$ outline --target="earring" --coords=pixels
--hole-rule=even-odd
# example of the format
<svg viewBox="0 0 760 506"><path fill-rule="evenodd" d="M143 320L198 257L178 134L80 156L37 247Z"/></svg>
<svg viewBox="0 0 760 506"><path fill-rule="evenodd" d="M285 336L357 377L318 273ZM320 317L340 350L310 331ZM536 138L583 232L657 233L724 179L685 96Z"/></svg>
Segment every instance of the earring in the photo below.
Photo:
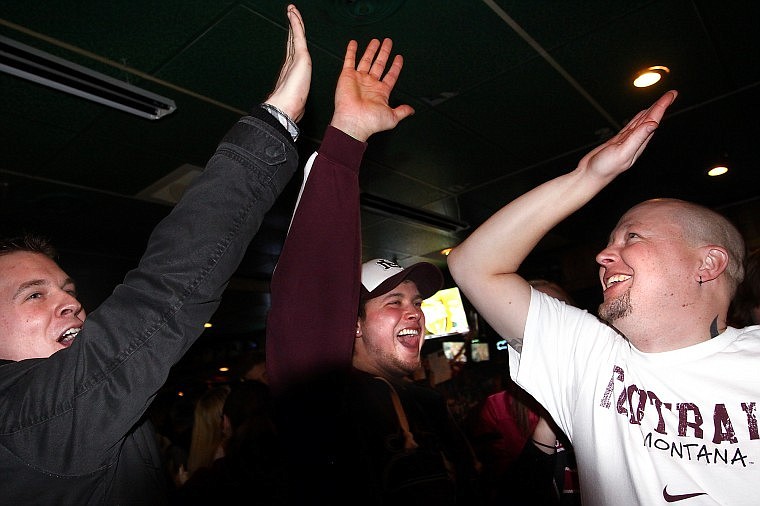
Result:
<svg viewBox="0 0 760 506"><path fill-rule="evenodd" d="M700 286L703 284L703 281L701 276L699 276L699 280L698 282Z"/></svg>

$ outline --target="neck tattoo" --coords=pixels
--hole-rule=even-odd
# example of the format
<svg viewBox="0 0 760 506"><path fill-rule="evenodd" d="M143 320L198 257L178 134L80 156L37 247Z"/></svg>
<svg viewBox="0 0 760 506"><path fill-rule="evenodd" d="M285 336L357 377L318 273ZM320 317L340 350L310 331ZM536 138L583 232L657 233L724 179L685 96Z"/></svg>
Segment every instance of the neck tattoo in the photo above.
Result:
<svg viewBox="0 0 760 506"><path fill-rule="evenodd" d="M720 332L718 328L718 320L716 316L712 322L710 326L710 335L711 339L719 335Z"/></svg>

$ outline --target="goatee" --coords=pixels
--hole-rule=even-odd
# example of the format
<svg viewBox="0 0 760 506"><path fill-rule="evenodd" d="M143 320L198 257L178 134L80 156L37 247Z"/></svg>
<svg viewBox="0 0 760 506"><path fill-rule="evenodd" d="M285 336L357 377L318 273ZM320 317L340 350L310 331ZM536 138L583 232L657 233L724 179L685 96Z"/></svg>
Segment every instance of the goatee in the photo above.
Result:
<svg viewBox="0 0 760 506"><path fill-rule="evenodd" d="M630 292L626 291L625 293L618 297L608 301L603 302L598 309L598 316L609 323L612 323L616 320L628 316L631 312Z"/></svg>

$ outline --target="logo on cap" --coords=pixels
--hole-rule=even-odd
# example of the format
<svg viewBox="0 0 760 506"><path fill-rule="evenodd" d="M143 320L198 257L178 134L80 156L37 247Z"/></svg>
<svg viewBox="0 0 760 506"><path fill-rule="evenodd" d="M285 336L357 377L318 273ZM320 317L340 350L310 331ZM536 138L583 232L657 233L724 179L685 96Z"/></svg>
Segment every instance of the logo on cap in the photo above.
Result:
<svg viewBox="0 0 760 506"><path fill-rule="evenodd" d="M376 264L381 267L382 267L387 270L391 268L402 268L401 266L394 262L389 260L384 259L376 260Z"/></svg>

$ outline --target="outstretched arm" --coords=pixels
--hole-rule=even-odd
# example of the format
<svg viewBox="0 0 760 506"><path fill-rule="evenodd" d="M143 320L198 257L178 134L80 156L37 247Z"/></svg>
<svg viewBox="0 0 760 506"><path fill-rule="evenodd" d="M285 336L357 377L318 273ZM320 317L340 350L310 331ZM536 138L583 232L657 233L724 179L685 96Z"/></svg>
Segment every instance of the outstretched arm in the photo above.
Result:
<svg viewBox="0 0 760 506"><path fill-rule="evenodd" d="M290 25L285 59L274 89L265 102L284 112L294 122L298 122L303 116L310 85L312 66L311 58L306 43L304 23L300 13L292 3L287 9L287 15Z"/></svg>
<svg viewBox="0 0 760 506"><path fill-rule="evenodd" d="M368 138L375 133L394 128L400 121L414 112L408 104L391 108L387 102L403 66L402 56L395 56L389 66L392 43L388 38L381 43L377 39L370 41L360 61L356 62L357 42L348 43L343 66L336 86L334 115L316 155L304 168L307 175L283 249L272 277L270 310L267 323L267 370L270 383L276 393L306 384L326 373L351 367L359 298L361 254L359 191L359 169ZM325 289L333 296L325 297Z"/></svg>
<svg viewBox="0 0 760 506"><path fill-rule="evenodd" d="M584 205L617 176L630 168L644 150L669 105L675 100L677 93L670 90L648 109L640 112L616 135L584 156L575 170L544 183L516 199L496 213L476 230L448 256L448 263L452 276L479 312L514 348L520 351L530 298L529 284L516 273L522 262L546 233L563 220Z"/></svg>

